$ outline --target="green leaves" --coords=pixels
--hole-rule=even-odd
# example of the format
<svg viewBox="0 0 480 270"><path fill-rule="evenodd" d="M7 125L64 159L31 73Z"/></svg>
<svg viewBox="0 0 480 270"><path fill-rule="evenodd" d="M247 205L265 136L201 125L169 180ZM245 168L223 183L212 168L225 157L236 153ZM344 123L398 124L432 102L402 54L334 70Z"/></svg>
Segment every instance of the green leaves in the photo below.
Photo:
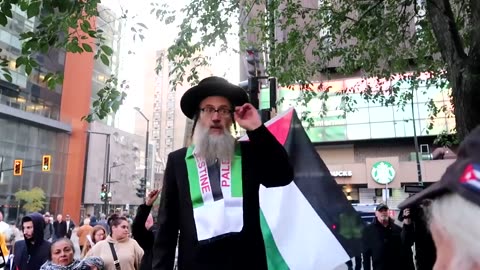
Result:
<svg viewBox="0 0 480 270"><path fill-rule="evenodd" d="M8 20L5 14L4 13L0 13L0 25L5 26L6 26L6 25L8 21Z"/></svg>
<svg viewBox="0 0 480 270"><path fill-rule="evenodd" d="M93 51L92 47L88 44L87 43L83 43L82 45L82 49L83 47L84 51L89 52L93 52Z"/></svg>
<svg viewBox="0 0 480 270"><path fill-rule="evenodd" d="M14 195L17 201L19 201L23 202L23 206L22 207L25 212L36 212L41 210L44 209L46 196L45 197L45 193L42 188L36 187L33 188L29 190L21 190L17 191Z"/></svg>
<svg viewBox="0 0 480 270"><path fill-rule="evenodd" d="M7 26L12 15L12 8L16 7L25 12L28 18L36 17L34 29L20 33L21 53L14 59L8 59L0 58L0 77L12 82L11 69L15 68L17 72L23 72L27 75L32 74L39 66L36 60L37 54L47 54L52 49L63 50L69 53L94 53L93 57L100 60L104 65L109 66L114 52L111 39L104 37L104 32L101 28L93 28L90 22L99 16L98 6L102 0L75 1L67 0L0 0L0 26ZM99 93L98 99L94 104L93 115L86 116L86 120L101 119L118 110L126 95L121 89L123 84L117 88L117 80L114 75L106 83L104 88ZM43 82L52 90L63 83L63 73L51 72L44 75ZM135 25L137 32L137 38L144 40L143 30L148 29L147 25L138 21ZM107 23L116 24L115 20L128 19L126 12L118 18L113 17L113 21ZM15 61L15 67L9 65L9 61ZM112 27L107 24L102 27ZM42 16L38 15L43 11Z"/></svg>
<svg viewBox="0 0 480 270"><path fill-rule="evenodd" d="M40 11L40 9L42 2L39 0L33 0L35 1L31 1L26 11L27 11L27 17L30 18L34 17L39 15Z"/></svg>
<svg viewBox="0 0 480 270"><path fill-rule="evenodd" d="M113 55L113 51L110 47L106 45L103 45L100 47L103 52L108 56L112 56Z"/></svg>
<svg viewBox="0 0 480 270"><path fill-rule="evenodd" d="M97 119L103 119L109 115L116 112L126 97L126 93L121 89L126 86L124 82L121 83L119 88L118 79L113 75L108 79L106 80L105 87L99 90L96 94L98 98L92 104L93 108L91 113L81 118L88 122L93 121Z"/></svg>
<svg viewBox="0 0 480 270"><path fill-rule="evenodd" d="M107 55L105 54L101 54L100 57L101 60L104 65L109 66L110 64L110 62Z"/></svg>

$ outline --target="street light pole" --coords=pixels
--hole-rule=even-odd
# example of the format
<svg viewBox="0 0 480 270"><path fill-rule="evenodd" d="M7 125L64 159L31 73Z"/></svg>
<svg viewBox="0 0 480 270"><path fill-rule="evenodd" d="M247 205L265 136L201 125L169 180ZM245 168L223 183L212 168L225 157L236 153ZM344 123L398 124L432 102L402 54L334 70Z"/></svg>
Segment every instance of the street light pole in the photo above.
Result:
<svg viewBox="0 0 480 270"><path fill-rule="evenodd" d="M139 112L142 117L146 120L147 124L146 134L145 151L145 162L144 167L145 165L144 174L144 184L145 182L143 193L146 194L146 185L147 179L148 165L148 161L149 143L149 120L138 107L133 108L138 112Z"/></svg>
<svg viewBox="0 0 480 270"><path fill-rule="evenodd" d="M111 134L109 133L91 131L87 131L87 133L92 134L105 135L106 137L105 162L104 160L104 176L103 183L108 185L107 186L107 195L110 191L110 169L111 171L110 164L110 158L111 138ZM107 198L104 202L104 207L105 215L109 214L108 213L108 195ZM88 148L87 150L87 156L88 154Z"/></svg>
<svg viewBox="0 0 480 270"><path fill-rule="evenodd" d="M423 185L422 174L421 165L420 161L419 150L418 139L416 131L416 122L415 118L414 101L414 89L412 89L412 98L411 102L412 114L413 126L414 138L415 152L416 156L417 174L417 179L419 183L419 185Z"/></svg>

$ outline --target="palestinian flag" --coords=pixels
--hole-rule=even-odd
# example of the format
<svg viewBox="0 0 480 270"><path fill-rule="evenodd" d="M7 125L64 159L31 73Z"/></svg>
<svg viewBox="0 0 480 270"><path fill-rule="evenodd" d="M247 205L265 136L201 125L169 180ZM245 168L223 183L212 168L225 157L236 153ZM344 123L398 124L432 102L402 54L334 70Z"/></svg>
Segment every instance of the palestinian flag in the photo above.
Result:
<svg viewBox="0 0 480 270"><path fill-rule="evenodd" d="M265 243L269 270L328 270L333 269L343 264L351 258L361 253L361 236L363 229L363 224L360 217L348 201L340 188L310 141L294 109L290 109L266 123L267 127L284 146L289 154L295 173L295 180L288 186L276 188L260 188L261 227Z"/></svg>

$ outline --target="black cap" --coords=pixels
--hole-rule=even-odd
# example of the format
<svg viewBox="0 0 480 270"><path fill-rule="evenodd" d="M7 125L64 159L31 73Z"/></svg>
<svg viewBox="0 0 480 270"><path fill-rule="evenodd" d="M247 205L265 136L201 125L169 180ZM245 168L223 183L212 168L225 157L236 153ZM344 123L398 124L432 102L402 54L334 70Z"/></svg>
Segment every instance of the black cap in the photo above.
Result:
<svg viewBox="0 0 480 270"><path fill-rule="evenodd" d="M389 208L386 204L382 203L378 205L377 204L376 211L378 211L384 209L388 210Z"/></svg>
<svg viewBox="0 0 480 270"><path fill-rule="evenodd" d="M409 198L400 204L398 208L403 209L418 205L426 199L434 199L446 194L455 193L480 207L480 126L478 126L464 139L459 148L456 161L448 167L446 171L441 178L441 180L419 193Z"/></svg>

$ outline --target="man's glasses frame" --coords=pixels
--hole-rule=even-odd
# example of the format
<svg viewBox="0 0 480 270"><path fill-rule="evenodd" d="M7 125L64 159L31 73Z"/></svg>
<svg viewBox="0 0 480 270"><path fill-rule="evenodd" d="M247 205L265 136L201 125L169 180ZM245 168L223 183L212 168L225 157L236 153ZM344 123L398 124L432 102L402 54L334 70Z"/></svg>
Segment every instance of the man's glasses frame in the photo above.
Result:
<svg viewBox="0 0 480 270"><path fill-rule="evenodd" d="M214 114L214 113L218 113L220 116L225 117L231 116L231 115L233 112L234 111L229 108L223 107L221 107L217 109L213 107L209 106L207 106L205 107L200 109L201 112L205 114L210 116Z"/></svg>

